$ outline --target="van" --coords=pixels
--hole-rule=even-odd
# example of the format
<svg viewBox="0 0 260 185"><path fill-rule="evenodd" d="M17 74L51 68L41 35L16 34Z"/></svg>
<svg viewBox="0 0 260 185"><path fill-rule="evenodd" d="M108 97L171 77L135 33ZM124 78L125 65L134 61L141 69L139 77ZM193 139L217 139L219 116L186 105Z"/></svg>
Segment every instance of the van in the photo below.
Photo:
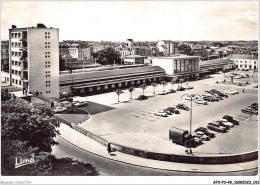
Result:
<svg viewBox="0 0 260 185"><path fill-rule="evenodd" d="M226 131L227 130L211 125L213 124L208 124L207 128L210 130L211 130L221 133L225 133Z"/></svg>

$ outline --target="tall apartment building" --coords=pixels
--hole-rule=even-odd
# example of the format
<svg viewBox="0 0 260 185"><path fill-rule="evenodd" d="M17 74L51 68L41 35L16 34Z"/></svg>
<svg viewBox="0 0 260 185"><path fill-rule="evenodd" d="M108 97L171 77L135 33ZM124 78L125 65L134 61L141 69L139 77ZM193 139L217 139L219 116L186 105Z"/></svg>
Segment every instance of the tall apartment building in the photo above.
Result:
<svg viewBox="0 0 260 185"><path fill-rule="evenodd" d="M28 92L34 93L38 91L39 93L48 98L52 97L59 98L59 28L48 28L42 24L37 24L37 27L33 27L19 28L13 25L11 29L9 29L9 49L10 53L9 57L10 65L10 69L11 85L19 88L28 90Z"/></svg>

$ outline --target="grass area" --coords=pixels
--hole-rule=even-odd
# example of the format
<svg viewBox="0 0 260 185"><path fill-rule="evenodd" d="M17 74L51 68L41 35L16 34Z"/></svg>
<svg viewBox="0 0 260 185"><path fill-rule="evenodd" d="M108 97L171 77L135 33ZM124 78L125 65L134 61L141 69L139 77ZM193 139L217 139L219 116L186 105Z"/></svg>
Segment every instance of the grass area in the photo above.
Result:
<svg viewBox="0 0 260 185"><path fill-rule="evenodd" d="M55 115L57 116L68 121L72 123L78 124L83 122L87 120L89 118L89 114L57 114L59 115Z"/></svg>
<svg viewBox="0 0 260 185"><path fill-rule="evenodd" d="M85 110L86 110L92 115L100 113L111 110L116 109L114 108L109 106L96 103L88 101L88 105L86 106L81 107L78 109Z"/></svg>

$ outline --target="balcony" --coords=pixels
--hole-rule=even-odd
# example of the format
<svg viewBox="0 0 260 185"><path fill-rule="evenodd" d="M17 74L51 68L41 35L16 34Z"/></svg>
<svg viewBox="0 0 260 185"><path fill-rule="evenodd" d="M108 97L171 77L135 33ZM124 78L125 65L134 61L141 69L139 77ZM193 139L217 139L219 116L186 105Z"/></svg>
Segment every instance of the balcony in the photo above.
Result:
<svg viewBox="0 0 260 185"><path fill-rule="evenodd" d="M20 38L19 41L23 42L27 42L27 38Z"/></svg>
<svg viewBox="0 0 260 185"><path fill-rule="evenodd" d="M20 47L19 50L22 51L27 51L27 47Z"/></svg>

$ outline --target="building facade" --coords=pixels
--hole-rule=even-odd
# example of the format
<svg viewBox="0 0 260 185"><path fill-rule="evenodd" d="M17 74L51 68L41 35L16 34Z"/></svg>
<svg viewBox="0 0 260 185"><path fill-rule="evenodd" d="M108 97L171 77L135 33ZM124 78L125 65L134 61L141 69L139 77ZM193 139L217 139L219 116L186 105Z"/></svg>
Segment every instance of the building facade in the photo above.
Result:
<svg viewBox="0 0 260 185"><path fill-rule="evenodd" d="M237 68L240 69L256 70L258 67L258 56L251 54L253 55L243 55L235 54L231 56L230 59L233 60Z"/></svg>
<svg viewBox="0 0 260 185"><path fill-rule="evenodd" d="M129 55L125 57L124 60L124 64L127 65L133 65L140 64L144 64L144 60L145 58L144 56L136 55Z"/></svg>
<svg viewBox="0 0 260 185"><path fill-rule="evenodd" d="M197 56L181 56L175 55L177 56L161 57L154 57L152 60L152 65L154 66L158 66L162 67L165 71L167 76L170 77L180 78L185 77L194 77L199 76L199 57Z"/></svg>
<svg viewBox="0 0 260 185"><path fill-rule="evenodd" d="M20 88L29 92L34 93L38 91L38 93L48 98L52 97L59 98L59 30L56 28L48 28L42 24L38 24L37 27L17 28L13 24L12 29L9 29L9 46L10 54L9 58L10 64L10 69L11 85Z"/></svg>
<svg viewBox="0 0 260 185"><path fill-rule="evenodd" d="M138 86L144 83L149 84L153 82L159 82L164 80L165 72L161 67L157 66L134 66L136 67L126 68L127 67L111 70L93 71L81 73L69 74L60 75L60 92L64 92L71 93L78 95L87 95L105 92L113 91L117 89L123 88L127 88L131 86Z"/></svg>
<svg viewBox="0 0 260 185"><path fill-rule="evenodd" d="M1 41L1 79L3 83L10 84L10 80L9 67L9 42L8 40L6 41Z"/></svg>

